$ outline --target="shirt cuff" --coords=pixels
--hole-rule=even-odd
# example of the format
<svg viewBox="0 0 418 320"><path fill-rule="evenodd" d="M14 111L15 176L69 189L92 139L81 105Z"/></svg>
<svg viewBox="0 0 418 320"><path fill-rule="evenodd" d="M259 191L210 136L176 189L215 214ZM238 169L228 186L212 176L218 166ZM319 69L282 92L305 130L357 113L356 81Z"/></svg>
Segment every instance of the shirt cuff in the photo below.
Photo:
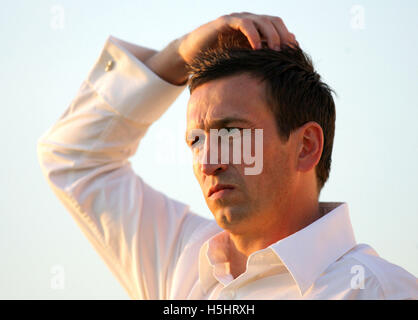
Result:
<svg viewBox="0 0 418 320"><path fill-rule="evenodd" d="M106 103L121 115L133 121L143 124L150 124L157 120L168 108L176 99L186 87L187 84L178 86L170 83L162 79L125 48L114 42L110 36L106 42L99 58L90 72L87 79L90 84Z"/></svg>

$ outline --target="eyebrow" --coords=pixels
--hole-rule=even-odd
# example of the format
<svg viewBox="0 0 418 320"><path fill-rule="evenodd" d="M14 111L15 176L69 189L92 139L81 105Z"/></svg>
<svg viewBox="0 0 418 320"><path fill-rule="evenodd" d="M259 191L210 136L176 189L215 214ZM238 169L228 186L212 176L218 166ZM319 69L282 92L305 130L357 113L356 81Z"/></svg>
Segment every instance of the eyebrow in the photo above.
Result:
<svg viewBox="0 0 418 320"><path fill-rule="evenodd" d="M223 128L231 124L232 123L239 123L244 124L249 126L253 126L253 123L249 120L243 118L233 117L226 117L224 118L211 120L208 124L207 128ZM188 130L186 130L185 136L185 140L187 144L188 143L187 138L188 134Z"/></svg>

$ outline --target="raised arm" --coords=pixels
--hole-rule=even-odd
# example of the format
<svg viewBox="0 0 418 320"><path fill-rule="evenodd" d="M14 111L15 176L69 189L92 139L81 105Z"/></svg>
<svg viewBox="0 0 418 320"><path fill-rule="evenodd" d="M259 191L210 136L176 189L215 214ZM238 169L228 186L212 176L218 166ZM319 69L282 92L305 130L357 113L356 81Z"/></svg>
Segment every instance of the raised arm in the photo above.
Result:
<svg viewBox="0 0 418 320"><path fill-rule="evenodd" d="M138 145L151 123L158 119L182 91L184 87L175 86L163 81L127 50L109 38L93 68L81 86L76 97L60 118L38 141L38 157L43 172L51 188L70 213L84 234L132 298L144 299L151 298L164 298L169 290L166 279L176 260L175 252L181 251L182 237L188 235L189 225L200 222L203 218L190 214L187 206L169 198L147 185L132 169L128 159L135 154Z"/></svg>

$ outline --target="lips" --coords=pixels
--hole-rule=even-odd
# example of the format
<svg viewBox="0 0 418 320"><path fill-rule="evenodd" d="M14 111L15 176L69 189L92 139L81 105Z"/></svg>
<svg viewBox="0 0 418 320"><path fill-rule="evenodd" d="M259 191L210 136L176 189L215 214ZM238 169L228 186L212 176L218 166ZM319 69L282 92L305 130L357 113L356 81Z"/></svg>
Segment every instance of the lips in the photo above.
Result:
<svg viewBox="0 0 418 320"><path fill-rule="evenodd" d="M235 188L231 185L221 184L217 184L209 189L208 196L209 197L213 194L221 190L228 189L233 189Z"/></svg>

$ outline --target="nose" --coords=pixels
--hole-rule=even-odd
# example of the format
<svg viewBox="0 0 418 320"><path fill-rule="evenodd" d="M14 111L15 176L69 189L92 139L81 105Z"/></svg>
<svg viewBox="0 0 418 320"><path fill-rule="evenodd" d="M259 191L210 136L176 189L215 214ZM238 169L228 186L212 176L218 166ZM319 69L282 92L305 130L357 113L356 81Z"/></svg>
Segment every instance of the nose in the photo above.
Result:
<svg viewBox="0 0 418 320"><path fill-rule="evenodd" d="M223 164L221 160L221 143L214 141L219 138L217 137L212 140L207 136L204 143L204 148L200 149L201 157L198 161L199 168L202 173L206 175L216 175L227 170L229 164ZM211 156L211 150L213 150L213 154Z"/></svg>
<svg viewBox="0 0 418 320"><path fill-rule="evenodd" d="M203 174L208 175L216 175L222 172L226 171L226 170L228 167L228 165L219 163L220 164L200 164L200 169Z"/></svg>

